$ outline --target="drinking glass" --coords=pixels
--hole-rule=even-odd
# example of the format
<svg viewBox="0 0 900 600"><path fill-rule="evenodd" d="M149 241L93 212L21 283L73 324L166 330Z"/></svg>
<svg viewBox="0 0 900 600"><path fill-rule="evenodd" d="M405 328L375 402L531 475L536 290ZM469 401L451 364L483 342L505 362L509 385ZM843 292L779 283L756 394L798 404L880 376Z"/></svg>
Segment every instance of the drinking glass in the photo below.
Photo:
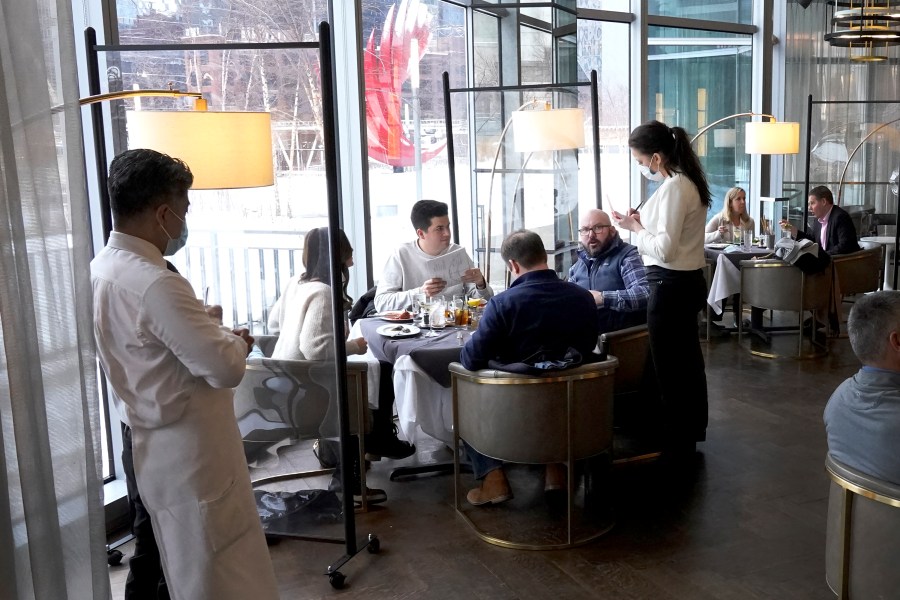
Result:
<svg viewBox="0 0 900 600"><path fill-rule="evenodd" d="M463 328L467 326L468 322L468 308L465 296L459 295L454 295L452 302L452 309L454 313L454 323L457 328Z"/></svg>
<svg viewBox="0 0 900 600"><path fill-rule="evenodd" d="M415 317L416 323L422 323L424 319L423 318L426 311L426 307L428 303L428 298L426 294L422 292L415 294L414 301Z"/></svg>
<svg viewBox="0 0 900 600"><path fill-rule="evenodd" d="M430 304L430 308L428 312L430 330L423 335L426 337L435 337L439 335L446 326L446 304L443 299L433 298Z"/></svg>

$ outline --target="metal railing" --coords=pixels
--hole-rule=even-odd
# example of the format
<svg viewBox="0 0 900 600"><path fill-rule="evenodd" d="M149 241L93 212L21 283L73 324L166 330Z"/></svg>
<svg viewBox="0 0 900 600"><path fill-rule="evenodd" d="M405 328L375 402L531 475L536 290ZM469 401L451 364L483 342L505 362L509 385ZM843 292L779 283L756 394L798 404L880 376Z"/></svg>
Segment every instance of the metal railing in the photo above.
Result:
<svg viewBox="0 0 900 600"><path fill-rule="evenodd" d="M170 260L184 277L189 280L200 299L205 298L208 304L222 305L224 324L234 327L248 327L253 335L268 334L267 322L270 309L291 277L302 270L302 234L290 232L288 237L297 244L290 248L279 244L251 245L236 243L254 237L270 242L270 235L284 232L240 232L240 234L208 232L190 232L193 238L202 238L206 233L206 239L196 245L190 244Z"/></svg>

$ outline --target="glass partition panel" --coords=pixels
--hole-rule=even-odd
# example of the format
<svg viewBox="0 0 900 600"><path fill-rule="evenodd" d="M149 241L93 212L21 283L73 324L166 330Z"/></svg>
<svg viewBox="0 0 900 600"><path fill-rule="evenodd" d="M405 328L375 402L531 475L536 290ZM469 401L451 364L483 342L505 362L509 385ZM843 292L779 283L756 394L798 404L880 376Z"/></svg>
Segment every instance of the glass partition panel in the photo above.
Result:
<svg viewBox="0 0 900 600"><path fill-rule="evenodd" d="M589 81L592 69L598 72L599 123L601 163L600 172L602 188L602 203L605 211L616 210L624 214L629 207L631 158L627 143L630 130L630 79L628 54L623 50L630 47L629 24L596 21L578 20L578 81ZM592 190L595 184L595 171L591 168L579 169L579 189ZM579 212L596 207L596 200L592 194L583 193L579 199ZM590 102L590 88L579 88L580 103L587 108ZM592 149L589 142L582 152L581 160L593 161Z"/></svg>
<svg viewBox="0 0 900 600"><path fill-rule="evenodd" d="M889 227L896 224L898 196L898 179L900 175L900 104L894 101L863 103L833 101L829 103L814 103L810 125L811 130L810 173L810 189L820 185L830 187L836 203L851 213L859 236L890 233ZM791 220L802 226L803 205L798 202L791 205Z"/></svg>
<svg viewBox="0 0 900 600"><path fill-rule="evenodd" d="M751 57L750 36L669 28L651 27L649 31L648 98L648 119L657 119L669 125L683 127L691 136L716 120L738 113L747 112L751 109ZM697 139L694 146L705 168L713 198L710 216L721 210L725 191L734 186L748 188L750 161L743 148L744 128L748 118L728 120Z"/></svg>
<svg viewBox="0 0 900 600"><path fill-rule="evenodd" d="M106 55L109 89L161 88L174 79L176 87L202 91L209 103L209 110L242 110L271 112L273 143L272 154L276 172L275 186L232 190L191 190L190 235L186 248L171 258L174 265L211 304L222 304L225 325L250 328L253 334L266 334L269 309L290 278L302 272L303 237L309 229L327 225L327 200L323 161L318 79L306 76L319 68L317 50L158 51L135 51L111 52ZM127 137L124 112L135 108L173 110L180 101L164 98L139 98L109 103L118 147L125 150Z"/></svg>

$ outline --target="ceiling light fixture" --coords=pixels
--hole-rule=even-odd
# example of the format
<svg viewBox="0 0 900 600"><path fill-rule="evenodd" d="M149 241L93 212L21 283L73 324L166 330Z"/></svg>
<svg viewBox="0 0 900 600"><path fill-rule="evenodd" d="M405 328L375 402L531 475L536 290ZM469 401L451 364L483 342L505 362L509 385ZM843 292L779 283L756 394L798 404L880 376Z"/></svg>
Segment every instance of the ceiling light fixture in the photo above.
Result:
<svg viewBox="0 0 900 600"><path fill-rule="evenodd" d="M850 60L860 62L875 62L887 60L887 56L876 51L876 49L900 44L900 9L893 6L893 0L865 0L861 2L834 0L832 7L831 32L824 35L824 39L832 46L850 48Z"/></svg>

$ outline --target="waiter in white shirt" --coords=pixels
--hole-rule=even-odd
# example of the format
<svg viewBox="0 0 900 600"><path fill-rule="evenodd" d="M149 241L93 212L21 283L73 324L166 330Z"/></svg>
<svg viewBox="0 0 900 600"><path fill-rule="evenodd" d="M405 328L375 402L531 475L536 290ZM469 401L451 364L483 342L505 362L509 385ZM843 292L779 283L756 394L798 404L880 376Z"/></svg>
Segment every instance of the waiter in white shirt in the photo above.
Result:
<svg viewBox="0 0 900 600"><path fill-rule="evenodd" d="M246 329L231 331L213 322L186 279L168 270L162 253L172 254L186 242L188 192L194 178L184 163L149 149L127 150L111 162L108 185L115 226L107 245L91 263L94 303L95 334L100 362L112 387L120 414L132 429L135 476L145 505L151 514L170 597L179 600L213 599L278 599L276 581L255 505L241 439L233 410L232 390L243 378L246 357L254 340Z"/></svg>

